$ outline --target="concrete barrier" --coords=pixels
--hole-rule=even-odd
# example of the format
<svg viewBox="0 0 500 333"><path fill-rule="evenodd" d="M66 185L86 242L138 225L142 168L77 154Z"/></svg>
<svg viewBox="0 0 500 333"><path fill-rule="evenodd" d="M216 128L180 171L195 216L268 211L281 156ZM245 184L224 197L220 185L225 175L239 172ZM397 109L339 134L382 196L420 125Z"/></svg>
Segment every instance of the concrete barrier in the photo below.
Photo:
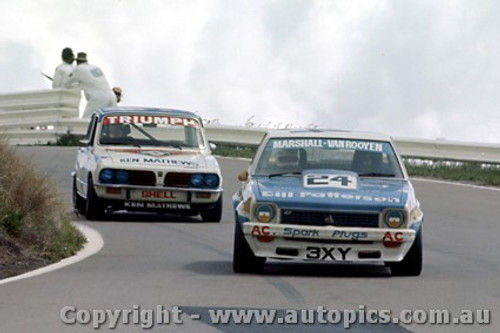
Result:
<svg viewBox="0 0 500 333"><path fill-rule="evenodd" d="M0 138L4 138L11 144L15 145L56 143L58 137L67 133L78 135L85 135L89 119L78 119L81 94L78 90L55 89L11 94L0 94ZM394 141L399 153L404 157L438 160L461 161L500 164L500 144L487 144L452 141L440 139L436 140L395 137ZM263 128L225 125L207 125L206 130L209 140L215 143L250 145L258 145L267 130Z"/></svg>

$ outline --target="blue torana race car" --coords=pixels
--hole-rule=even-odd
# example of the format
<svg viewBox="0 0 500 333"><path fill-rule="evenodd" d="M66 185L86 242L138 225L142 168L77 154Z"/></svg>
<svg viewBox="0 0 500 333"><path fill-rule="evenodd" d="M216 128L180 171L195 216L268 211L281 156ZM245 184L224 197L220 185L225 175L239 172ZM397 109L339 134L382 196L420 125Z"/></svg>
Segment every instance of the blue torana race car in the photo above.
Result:
<svg viewBox="0 0 500 333"><path fill-rule="evenodd" d="M323 130L278 130L266 134L248 170L238 174L243 186L233 196L236 221L234 241L233 266L235 272L256 273L263 269L266 258L293 259L316 261L382 262L389 266L393 275L420 275L422 268L422 234L423 214L403 164L388 136L379 134Z"/></svg>

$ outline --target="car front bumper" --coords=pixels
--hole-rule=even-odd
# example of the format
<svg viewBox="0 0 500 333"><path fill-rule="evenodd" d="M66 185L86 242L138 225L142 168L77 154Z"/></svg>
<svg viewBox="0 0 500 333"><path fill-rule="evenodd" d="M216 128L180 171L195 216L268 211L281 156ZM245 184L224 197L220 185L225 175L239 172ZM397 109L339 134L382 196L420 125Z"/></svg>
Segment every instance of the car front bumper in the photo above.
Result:
<svg viewBox="0 0 500 333"><path fill-rule="evenodd" d="M242 229L246 239L255 256L286 259L299 259L317 261L383 261L396 262L402 260L410 248L416 236L416 231L412 229L366 228L339 227L325 226L326 227L279 224L270 224L254 222L242 222Z"/></svg>
<svg viewBox="0 0 500 333"><path fill-rule="evenodd" d="M148 211L183 212L209 210L213 208L222 195L223 189L175 188L171 187L147 186L119 185L111 184L95 184L95 190L97 195L106 205L110 206L114 209L122 209L130 211Z"/></svg>

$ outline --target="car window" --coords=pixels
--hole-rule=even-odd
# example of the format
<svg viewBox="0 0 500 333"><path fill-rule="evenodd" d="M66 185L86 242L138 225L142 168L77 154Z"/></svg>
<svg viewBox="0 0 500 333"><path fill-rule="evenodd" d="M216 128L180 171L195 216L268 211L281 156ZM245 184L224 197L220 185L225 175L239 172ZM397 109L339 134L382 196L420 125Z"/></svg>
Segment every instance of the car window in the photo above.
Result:
<svg viewBox="0 0 500 333"><path fill-rule="evenodd" d="M176 147L180 149L187 148L202 148L206 145L201 130L201 125L196 118L147 115L136 115L118 116L114 116L106 116L103 118L102 125L99 137L99 143L103 145L121 145L144 146Z"/></svg>
<svg viewBox="0 0 500 333"><path fill-rule="evenodd" d="M364 177L391 177L402 178L402 172L392 145L388 142L363 140L320 138L275 138L268 141L261 154L254 173L266 175L288 173L299 173L305 170L320 169L330 169L352 171Z"/></svg>
<svg viewBox="0 0 500 333"><path fill-rule="evenodd" d="M97 118L96 114L92 114L91 119L88 126L87 131L83 139L89 142L90 145L92 145L94 136L94 130L96 126Z"/></svg>

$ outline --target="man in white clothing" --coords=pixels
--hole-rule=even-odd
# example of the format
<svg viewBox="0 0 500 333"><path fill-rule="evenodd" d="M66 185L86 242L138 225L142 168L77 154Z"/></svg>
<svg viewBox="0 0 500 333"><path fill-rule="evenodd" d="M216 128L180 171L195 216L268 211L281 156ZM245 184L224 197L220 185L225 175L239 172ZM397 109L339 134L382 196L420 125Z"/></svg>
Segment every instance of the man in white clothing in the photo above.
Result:
<svg viewBox="0 0 500 333"><path fill-rule="evenodd" d="M64 48L61 55L63 62L56 67L54 75L52 81L52 88L56 89L59 88L66 88L66 84L69 80L69 76L74 68L73 64L72 64L74 60L74 56L73 52L71 48Z"/></svg>
<svg viewBox="0 0 500 333"><path fill-rule="evenodd" d="M68 81L65 87L70 88L72 84L75 84L84 91L87 104L82 117L85 118L90 118L93 112L98 108L116 106L116 97L101 69L97 66L88 64L87 59L87 55L83 52L79 52L76 59L77 65L72 72Z"/></svg>

